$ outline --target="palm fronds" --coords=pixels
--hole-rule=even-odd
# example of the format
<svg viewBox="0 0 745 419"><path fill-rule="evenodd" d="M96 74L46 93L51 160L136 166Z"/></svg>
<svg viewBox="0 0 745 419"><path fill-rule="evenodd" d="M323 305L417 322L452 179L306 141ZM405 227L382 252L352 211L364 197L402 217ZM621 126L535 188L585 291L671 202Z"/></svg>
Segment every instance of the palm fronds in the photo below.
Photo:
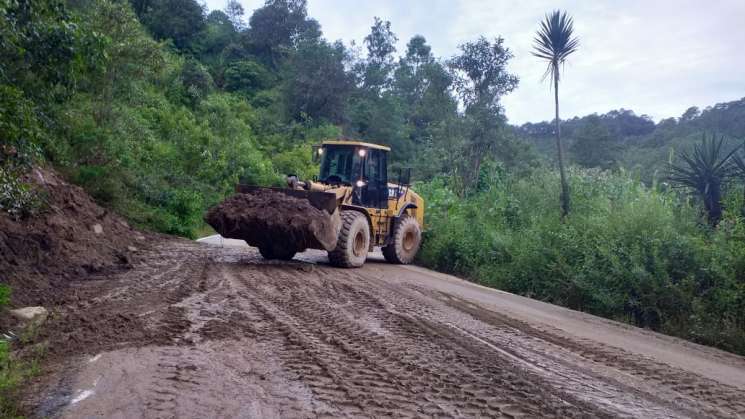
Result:
<svg viewBox="0 0 745 419"><path fill-rule="evenodd" d="M733 154L731 158L732 164L732 170L734 171L734 175L745 179L745 153L741 152ZM743 147L741 145L740 149Z"/></svg>
<svg viewBox="0 0 745 419"><path fill-rule="evenodd" d="M668 179L675 185L693 190L703 199L709 220L712 225L716 225L721 217L721 187L729 179L735 175L736 169L732 159L741 147L737 147L729 152L724 152L723 147L725 143L724 136L718 139L714 136L707 138L705 134L700 143L695 144L692 151L683 151L680 156L682 164L669 163L668 167L669 171Z"/></svg>
<svg viewBox="0 0 745 419"><path fill-rule="evenodd" d="M534 39L534 50L532 54L547 61L547 66L544 78L550 74L552 81L558 81L560 77L559 65L564 63L568 56L575 52L578 48L579 44L578 38L574 36L573 19L564 12L558 10L546 15L545 20L540 23L540 27Z"/></svg>
<svg viewBox="0 0 745 419"><path fill-rule="evenodd" d="M720 137L717 141L716 137L709 138L703 136L701 143L695 144L692 151L683 151L680 156L684 164L669 164L669 179L677 185L687 187L703 192L714 182L721 182L730 178L735 172L734 166L730 164L730 160L740 148L738 147L723 156L722 149L724 142L724 137Z"/></svg>

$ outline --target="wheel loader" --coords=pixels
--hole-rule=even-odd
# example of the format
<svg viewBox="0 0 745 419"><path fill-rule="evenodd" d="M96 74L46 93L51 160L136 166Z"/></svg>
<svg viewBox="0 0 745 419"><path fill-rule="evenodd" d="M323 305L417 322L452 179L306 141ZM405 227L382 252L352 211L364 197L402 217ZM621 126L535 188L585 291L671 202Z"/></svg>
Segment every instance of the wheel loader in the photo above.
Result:
<svg viewBox="0 0 745 419"><path fill-rule="evenodd" d="M262 257L269 259L291 259L295 254L309 248L327 250L330 264L340 267L359 267L364 264L370 251L380 246L384 257L389 263L404 264L411 263L420 247L424 217L424 203L422 198L410 189L410 169L399 171L398 183L390 183L388 177L388 165L389 147L360 141L338 140L329 140L313 147L314 159L320 162L320 173L315 180L301 180L291 175L287 177L288 186L284 188L266 188L240 184L236 186L236 192L245 194L256 193L268 189L308 201L314 207L329 214L331 222L325 223L321 231L315 230L301 234L303 240L295 240L289 247L286 240L272 241L272 237L243 238L250 245L258 247ZM267 208L266 217L272 217L272 211ZM321 237L333 237L326 241Z"/></svg>

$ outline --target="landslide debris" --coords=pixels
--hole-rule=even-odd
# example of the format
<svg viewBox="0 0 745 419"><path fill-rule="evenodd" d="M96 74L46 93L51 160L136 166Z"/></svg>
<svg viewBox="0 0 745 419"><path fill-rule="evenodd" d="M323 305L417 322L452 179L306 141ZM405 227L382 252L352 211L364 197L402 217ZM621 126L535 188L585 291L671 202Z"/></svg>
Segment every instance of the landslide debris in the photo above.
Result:
<svg viewBox="0 0 745 419"><path fill-rule="evenodd" d="M337 229L332 217L326 212L315 207L307 200L293 197L270 189L264 189L245 193L239 193L227 199L220 204L210 209L205 216L205 221L224 237L245 240L248 244L258 247L291 249L297 251L320 247L330 250L335 247L337 239Z"/></svg>
<svg viewBox="0 0 745 419"><path fill-rule="evenodd" d="M38 213L24 219L16 220L0 212L0 282L6 283L12 287L12 305L17 307L30 305L48 306L63 303L63 291L69 282L84 279L92 274L102 274L129 268L136 254L128 248L146 247L145 235L129 226L122 218L97 205L83 189L65 182L59 175L50 169L33 168L24 180L35 188L43 202L42 208Z"/></svg>

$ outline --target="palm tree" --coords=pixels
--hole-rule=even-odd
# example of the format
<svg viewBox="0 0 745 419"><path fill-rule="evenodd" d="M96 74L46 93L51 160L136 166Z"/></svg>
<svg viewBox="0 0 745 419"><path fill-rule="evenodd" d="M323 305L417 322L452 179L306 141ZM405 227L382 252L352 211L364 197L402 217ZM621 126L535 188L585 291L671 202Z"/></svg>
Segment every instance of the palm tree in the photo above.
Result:
<svg viewBox="0 0 745 419"><path fill-rule="evenodd" d="M559 94L560 68L565 62L568 56L577 50L579 43L578 39L573 36L573 20L564 12L557 10L546 16L537 32L534 41L534 48L533 55L547 61L547 65L544 80L548 75L553 83L555 107L555 129L561 181L561 198L562 220L568 215L570 209L569 192L564 165L564 158L560 132L559 105Z"/></svg>
<svg viewBox="0 0 745 419"><path fill-rule="evenodd" d="M679 186L691 189L703 199L708 221L711 226L717 226L722 216L722 207L721 203L722 185L736 173L736 167L732 162L731 157L741 148L739 147L725 154L723 150L724 136L717 140L713 135L710 140L704 135L700 144L695 144L692 152L685 151L681 153L682 165L669 164L669 179Z"/></svg>

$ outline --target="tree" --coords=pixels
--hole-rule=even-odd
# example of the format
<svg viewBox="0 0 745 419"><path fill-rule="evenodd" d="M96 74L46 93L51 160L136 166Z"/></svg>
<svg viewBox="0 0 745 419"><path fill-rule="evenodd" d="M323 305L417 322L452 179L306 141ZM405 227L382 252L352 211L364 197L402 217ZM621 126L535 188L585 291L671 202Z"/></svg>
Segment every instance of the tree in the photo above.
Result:
<svg viewBox="0 0 745 419"><path fill-rule="evenodd" d="M308 118L340 124L346 120L346 106L352 87L352 80L345 70L345 64L349 58L344 45L340 42L329 44L325 41L316 42L306 41L299 45L297 51L290 56L287 68L284 74L284 94L288 115L292 118L299 121Z"/></svg>
<svg viewBox="0 0 745 419"><path fill-rule="evenodd" d="M507 64L513 55L504 45L501 36L492 42L481 36L478 40L459 45L460 55L453 57L448 64L452 71L456 89L465 107L465 115L468 128L466 152L470 162L467 172L468 183L472 184L476 181L483 158L489 154L499 151L498 144L507 140L504 131L506 121L500 101L501 97L515 89L519 80L516 76L507 72Z"/></svg>
<svg viewBox="0 0 745 419"><path fill-rule="evenodd" d="M557 10L544 18L534 40L534 50L533 55L548 62L544 78L550 76L554 91L555 117L555 129L561 185L561 193L560 197L562 220L568 215L570 210L570 200L568 183L566 177L562 144L561 139L559 111L559 85L562 67L569 55L575 52L579 45L578 39L574 37L573 20L564 12Z"/></svg>
<svg viewBox="0 0 745 419"><path fill-rule="evenodd" d="M370 33L364 38L364 43L367 48L367 57L355 64L353 70L358 86L351 98L349 108L350 124L347 131L351 135L390 145L397 150L393 157L404 161L412 152L407 134L402 101L392 90L392 74L395 67L394 56L397 37L392 31L390 23L375 17Z"/></svg>
<svg viewBox="0 0 745 419"><path fill-rule="evenodd" d="M239 31L245 29L244 14L245 12L243 6L236 0L228 0L224 11L230 21L234 25L235 30Z"/></svg>
<svg viewBox="0 0 745 419"><path fill-rule="evenodd" d="M249 26L246 39L253 53L260 58L267 67L275 70L279 68L282 60L288 55L290 49L294 48L301 42L305 40L319 40L321 36L320 26L316 20L307 18L307 0L266 0L264 6L255 10L249 20Z"/></svg>
<svg viewBox="0 0 745 419"><path fill-rule="evenodd" d="M571 151L576 162L585 167L597 167L603 169L609 169L614 165L619 147L616 140L611 134L609 130L603 125L600 117L595 114L585 118L584 123L577 130L575 134L575 140L571 147Z"/></svg>
<svg viewBox="0 0 745 419"><path fill-rule="evenodd" d="M691 122L693 121L701 115L701 113L698 107L692 106L694 107L690 107L681 115L680 120L682 122Z"/></svg>
<svg viewBox="0 0 745 419"><path fill-rule="evenodd" d="M363 88L372 91L373 94L378 94L390 85L391 76L394 66L394 60L393 55L396 51L395 44L398 40L397 36L391 31L391 23L388 21L383 21L379 18L375 17L371 32L363 39L368 51L367 60L363 63L362 74Z"/></svg>
<svg viewBox="0 0 745 419"><path fill-rule="evenodd" d="M212 77L203 65L193 58L189 58L184 63L181 73L182 84L185 90L185 96L189 103L193 106L199 103L199 101L207 96L213 90L214 86Z"/></svg>
<svg viewBox="0 0 745 419"><path fill-rule="evenodd" d="M617 110L613 110L605 114L600 117L606 128L613 134L620 137L635 136L639 136L652 133L655 129L655 125L651 118L647 115L638 116L631 110L622 109Z"/></svg>
<svg viewBox="0 0 745 419"><path fill-rule="evenodd" d="M393 83L396 92L405 99L407 103L412 104L419 100L423 95L428 83L423 67L427 65L436 62L431 52L431 48L427 45L424 37L417 35L411 39L407 45L407 51L405 56L400 59L397 69L395 71Z"/></svg>
<svg viewBox="0 0 745 419"><path fill-rule="evenodd" d="M194 0L161 0L148 5L146 9L142 11L141 19L145 25L157 39L171 39L176 47L182 49L189 47L196 36L205 26L205 14L202 6Z"/></svg>
<svg viewBox="0 0 745 419"><path fill-rule="evenodd" d="M709 139L704 135L700 143L695 144L692 152L685 151L681 153L682 164L669 163L669 180L678 186L692 189L703 201L708 221L711 226L717 226L722 216L722 207L721 203L722 185L735 174L736 167L731 164L731 157L741 148L738 147L728 153L723 152L724 136L717 140L714 135Z"/></svg>
<svg viewBox="0 0 745 419"><path fill-rule="evenodd" d="M253 96L259 91L268 88L273 80L271 74L258 62L250 60L240 60L229 63L224 73L224 86L227 91L244 93L249 96Z"/></svg>
<svg viewBox="0 0 745 419"><path fill-rule="evenodd" d="M412 38L407 45L407 51L405 56L401 58L393 78L393 90L403 103L406 122L410 128L409 138L416 144L420 145L432 139L432 129L434 125L447 121L456 114L457 106L456 102L450 93L452 78L445 67L435 59L423 36L417 35Z"/></svg>
<svg viewBox="0 0 745 419"><path fill-rule="evenodd" d="M234 43L238 37L238 33L233 23L225 12L217 10L213 10L206 18L206 26L196 39L191 45L192 50L198 55L200 61L212 69L217 74L222 73L215 69L221 65L221 56L228 46Z"/></svg>

